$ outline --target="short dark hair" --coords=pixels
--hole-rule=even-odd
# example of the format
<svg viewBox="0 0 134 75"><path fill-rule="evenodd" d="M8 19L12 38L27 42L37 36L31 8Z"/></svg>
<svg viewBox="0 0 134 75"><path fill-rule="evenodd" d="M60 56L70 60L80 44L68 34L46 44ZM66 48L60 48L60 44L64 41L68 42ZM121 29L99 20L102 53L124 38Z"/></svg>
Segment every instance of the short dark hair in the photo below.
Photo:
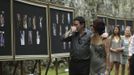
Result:
<svg viewBox="0 0 134 75"><path fill-rule="evenodd" d="M75 17L73 21L79 21L81 25L82 24L83 24L85 28L85 21L84 17L80 16L76 16L78 17Z"/></svg>
<svg viewBox="0 0 134 75"><path fill-rule="evenodd" d="M105 24L101 19L97 19L93 21L93 27L95 31L96 32L100 35L104 33L105 31Z"/></svg>

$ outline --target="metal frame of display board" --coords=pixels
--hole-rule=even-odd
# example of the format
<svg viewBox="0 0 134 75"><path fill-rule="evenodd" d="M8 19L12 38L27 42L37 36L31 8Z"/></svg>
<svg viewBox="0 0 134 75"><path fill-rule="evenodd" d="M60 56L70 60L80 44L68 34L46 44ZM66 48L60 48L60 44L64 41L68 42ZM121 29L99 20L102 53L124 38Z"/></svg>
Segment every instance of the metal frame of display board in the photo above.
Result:
<svg viewBox="0 0 134 75"><path fill-rule="evenodd" d="M13 32L12 28L11 24L12 26L12 23L11 19L12 21L11 17L12 13L11 14L12 8L12 0L8 1L10 0L1 0L0 3L0 13L1 17L0 17L2 21L0 23L1 27L0 25L0 40L1 38L0 43L0 47L1 45L0 50L0 61L9 61L13 60L13 52L12 54L13 50L13 37L12 39L13 35L12 32ZM4 23L4 25L1 24ZM5 38L4 39L4 40L1 39Z"/></svg>
<svg viewBox="0 0 134 75"><path fill-rule="evenodd" d="M68 52L69 49L64 50L64 48L60 48L64 46L63 45L62 46L61 41L60 39L62 35L63 37L63 35L66 31L66 30L70 29L71 25L71 24L73 20L74 12L73 14L74 10L75 9L71 8L58 5L50 4L49 3L48 9L49 7L49 27L50 31L49 29L50 35L50 52L52 57L60 58L61 57L69 57L69 50ZM56 50L60 50L58 51L56 53Z"/></svg>
<svg viewBox="0 0 134 75"><path fill-rule="evenodd" d="M30 1L18 0L14 0L14 4L13 9L18 9L18 10L13 10L13 14L16 14L13 16L14 20L17 20L18 22L18 23L13 23L16 24L14 27L15 32L14 33L14 56L15 60L25 60L42 59L47 58L50 56L48 55L49 49L49 43L48 39L49 41L48 30L48 18L47 20L48 15L47 8L47 4L43 3L41 3ZM25 7L25 8L19 9L21 6L19 6L19 7L15 6L15 2L17 2L21 4L21 3L24 4L23 7ZM21 17L23 21L20 21L21 26L16 27L18 26L16 25L19 24L18 14L18 13L22 15L20 16L24 16L22 17ZM20 44L18 46L18 42L15 41L19 39L15 37L17 36L20 36L19 41ZM24 20L26 18L27 18L26 23L27 21L27 25L26 27ZM25 52L21 52L17 54L17 50L22 51L24 50ZM25 53L28 52L25 50L32 50L28 53ZM33 48L34 51L32 55L31 53ZM36 50L39 50L42 51L38 53ZM17 31L21 32L17 34L16 33ZM23 36L23 40L22 41L22 36ZM27 16L27 17L25 16L26 14ZM24 37L25 39L25 41L24 41ZM29 40L33 39L32 40L32 41ZM24 42L26 43L24 45ZM26 37L27 35L27 38L25 38ZM46 50L47 52L44 51ZM33 6L33 10L32 8ZM17 21L13 21L15 22ZM26 35L24 36L22 35ZM22 10L24 11L21 11ZM44 15L45 14L47 15Z"/></svg>

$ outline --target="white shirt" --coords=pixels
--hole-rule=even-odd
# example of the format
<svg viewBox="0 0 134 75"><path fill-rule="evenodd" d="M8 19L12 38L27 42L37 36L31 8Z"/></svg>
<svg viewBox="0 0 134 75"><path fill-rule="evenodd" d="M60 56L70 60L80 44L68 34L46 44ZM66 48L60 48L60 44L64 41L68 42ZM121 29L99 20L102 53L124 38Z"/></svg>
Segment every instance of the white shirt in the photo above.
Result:
<svg viewBox="0 0 134 75"><path fill-rule="evenodd" d="M134 53L134 34L131 38L131 39L128 50L129 50L129 56L132 56Z"/></svg>

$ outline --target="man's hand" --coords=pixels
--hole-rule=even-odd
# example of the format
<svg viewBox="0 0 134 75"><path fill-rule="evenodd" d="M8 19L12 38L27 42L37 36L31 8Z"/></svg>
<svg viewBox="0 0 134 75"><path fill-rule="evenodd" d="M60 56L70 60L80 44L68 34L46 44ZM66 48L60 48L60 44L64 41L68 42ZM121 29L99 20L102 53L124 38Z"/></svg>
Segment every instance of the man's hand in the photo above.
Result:
<svg viewBox="0 0 134 75"><path fill-rule="evenodd" d="M77 30L76 26L71 26L71 31L73 32L77 32Z"/></svg>

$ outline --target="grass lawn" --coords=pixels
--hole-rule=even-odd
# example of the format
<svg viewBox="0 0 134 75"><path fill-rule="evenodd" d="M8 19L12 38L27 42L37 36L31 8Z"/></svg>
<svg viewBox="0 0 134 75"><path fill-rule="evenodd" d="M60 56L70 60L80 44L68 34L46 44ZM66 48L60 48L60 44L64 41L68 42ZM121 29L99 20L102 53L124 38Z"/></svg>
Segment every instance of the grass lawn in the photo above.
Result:
<svg viewBox="0 0 134 75"><path fill-rule="evenodd" d="M59 68L58 71L58 75L68 75L68 72L65 71L66 68ZM56 75L56 71L55 68L49 68L48 74L46 75ZM42 68L42 72L41 75L45 75L45 73L46 69L44 68Z"/></svg>
<svg viewBox="0 0 134 75"><path fill-rule="evenodd" d="M69 75L67 74L69 73L64 70L68 67L62 67L58 69L58 75ZM56 75L56 73L55 68L50 68L47 75ZM42 74L40 75L45 75L45 70L47 69L43 68L42 69ZM111 73L111 75L114 75L114 68ZM128 70L126 68L126 72L125 75L128 75ZM120 70L120 74L118 75L121 75L121 67Z"/></svg>
<svg viewBox="0 0 134 75"><path fill-rule="evenodd" d="M123 75L128 75L128 64L126 67L125 74ZM113 72L116 70L113 69L111 73L111 75L112 75L116 74ZM121 67L120 65L120 70L119 75L121 75Z"/></svg>

